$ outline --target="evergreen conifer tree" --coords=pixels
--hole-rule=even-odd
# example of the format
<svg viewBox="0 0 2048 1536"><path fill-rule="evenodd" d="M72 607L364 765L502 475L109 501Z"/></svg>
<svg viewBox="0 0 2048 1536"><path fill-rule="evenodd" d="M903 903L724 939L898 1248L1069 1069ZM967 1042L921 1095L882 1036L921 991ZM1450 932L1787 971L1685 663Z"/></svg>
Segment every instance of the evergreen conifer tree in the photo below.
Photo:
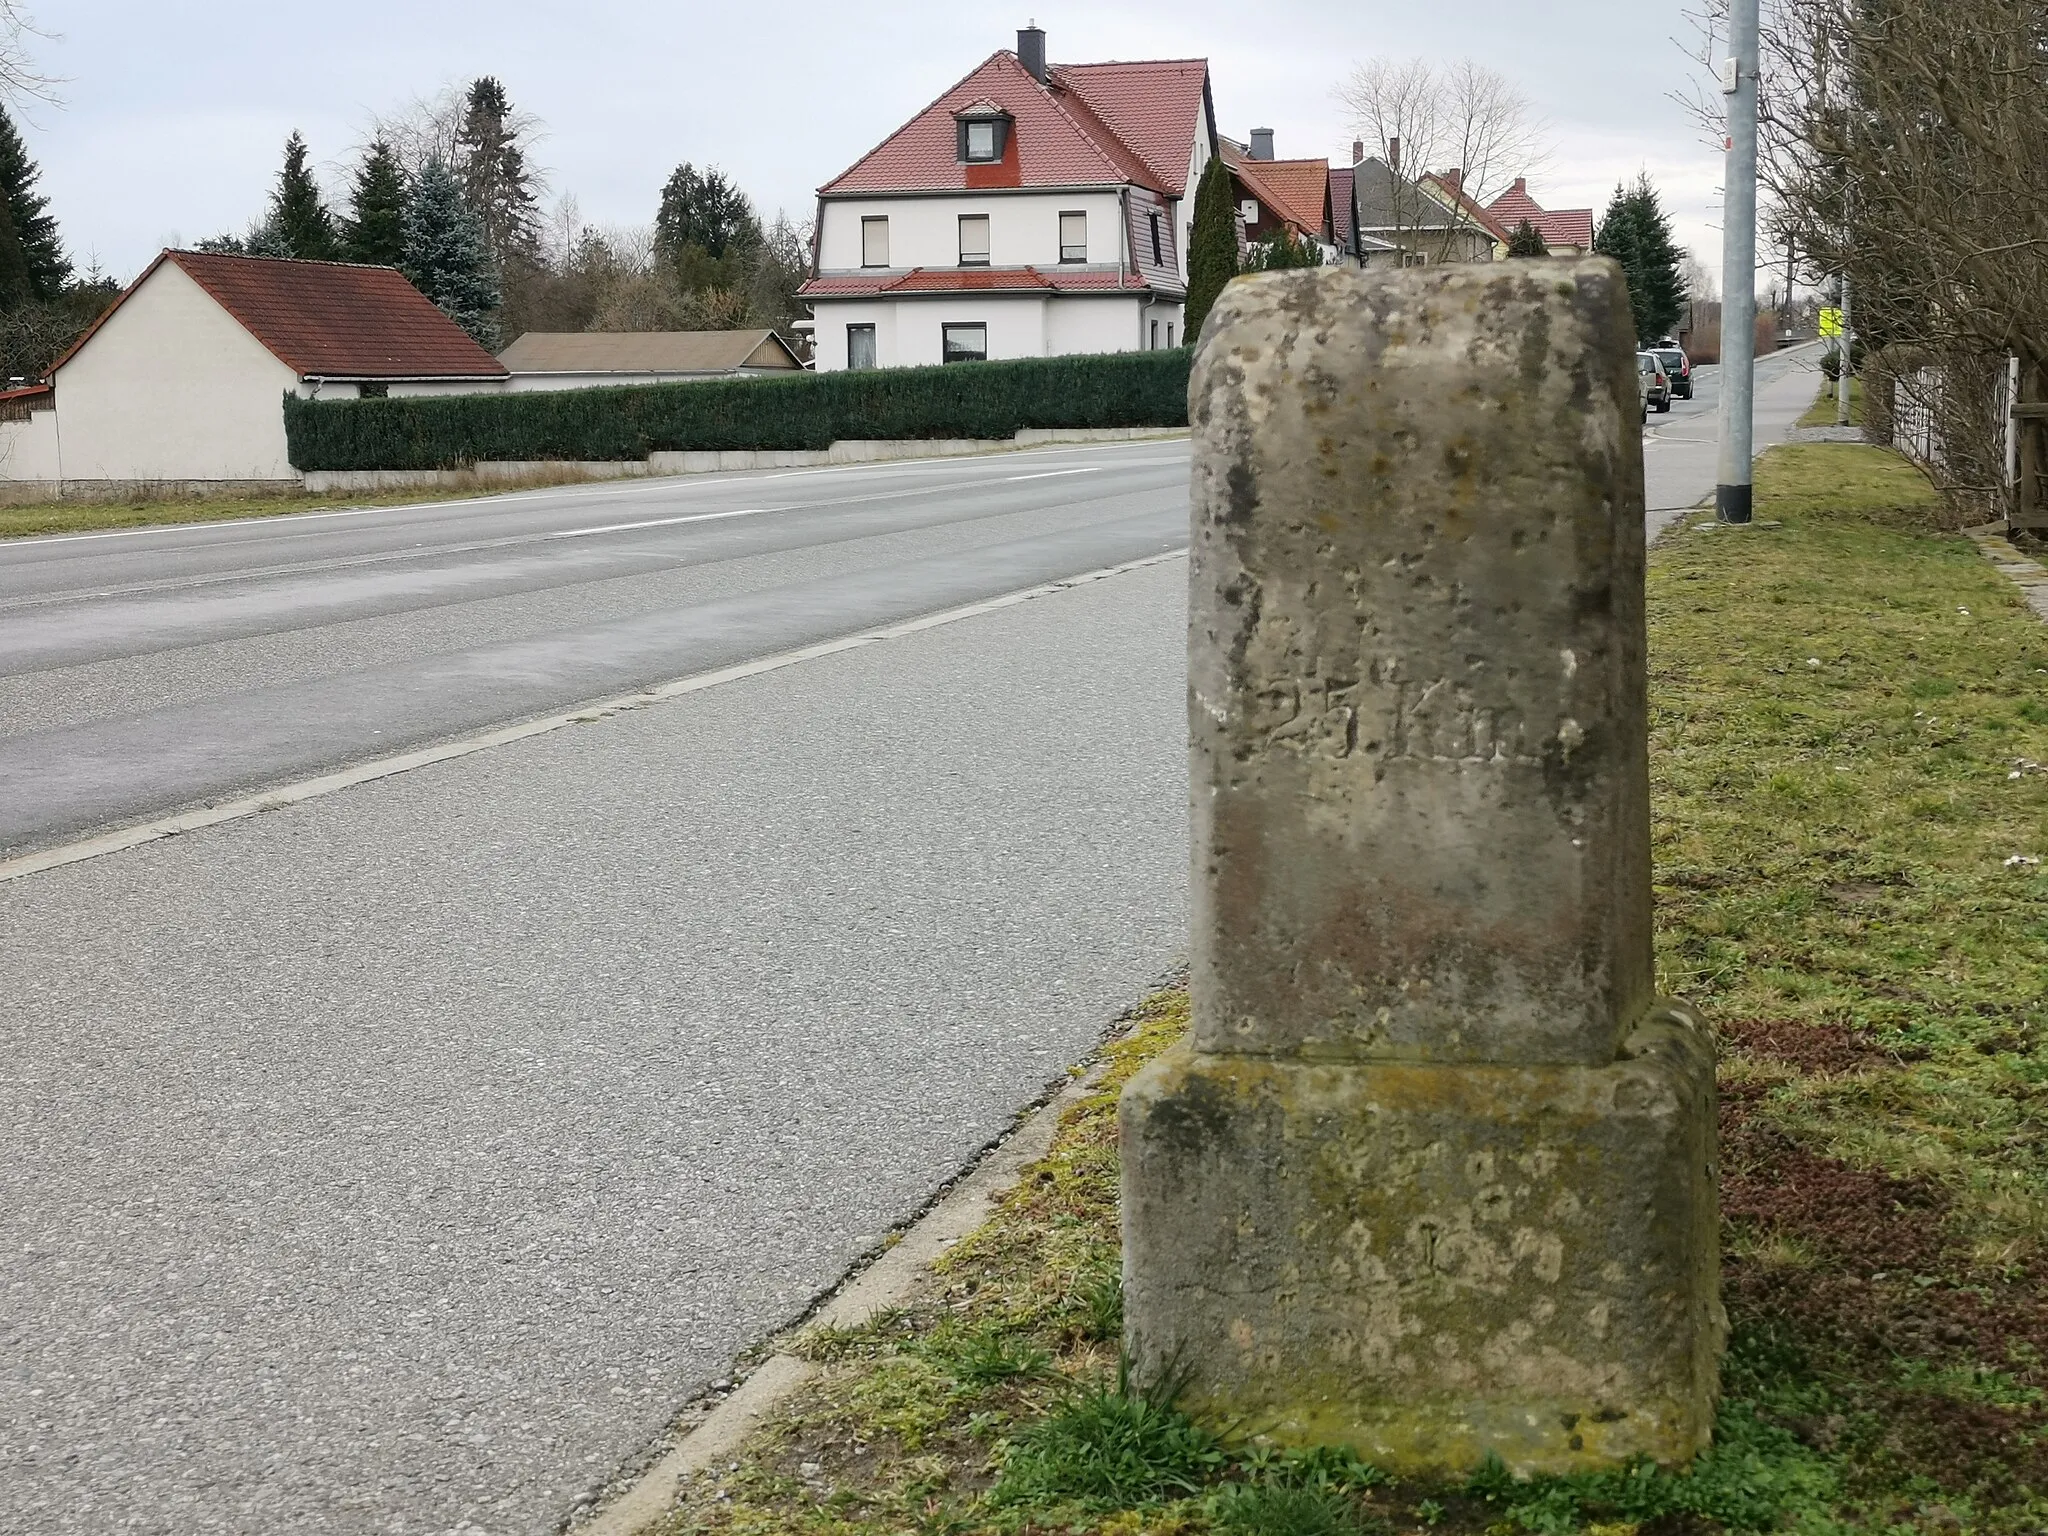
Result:
<svg viewBox="0 0 2048 1536"><path fill-rule="evenodd" d="M485 76L473 81L466 92L463 119L456 136L456 172L465 200L480 224L487 244L501 272L534 259L537 252L540 221L533 174L526 162L520 123L513 114L505 87L494 77Z"/></svg>
<svg viewBox="0 0 2048 1536"><path fill-rule="evenodd" d="M269 220L290 257L308 260L334 260L340 255L340 244L332 218L307 167L307 145L296 129L289 137Z"/></svg>
<svg viewBox="0 0 2048 1536"><path fill-rule="evenodd" d="M1507 255L1511 258L1537 258L1546 257L1550 254L1547 243L1531 221L1524 219L1518 223L1512 231L1507 247Z"/></svg>
<svg viewBox="0 0 2048 1536"><path fill-rule="evenodd" d="M1639 344L1648 344L1670 333L1683 311L1688 297L1682 273L1683 256L1673 240L1670 222L1646 173L1633 188L1618 186L1595 235L1594 251L1612 257L1624 268Z"/></svg>
<svg viewBox="0 0 2048 1536"><path fill-rule="evenodd" d="M1253 242L1246 256L1246 269L1253 271L1272 271L1316 267L1322 265L1321 251L1305 237L1297 237L1284 226Z"/></svg>
<svg viewBox="0 0 2048 1536"><path fill-rule="evenodd" d="M34 190L40 175L9 115L0 107L0 197L4 197L25 267L27 297L48 303L59 298L72 273L72 266L63 253L54 218L48 213L48 200Z"/></svg>
<svg viewBox="0 0 2048 1536"><path fill-rule="evenodd" d="M459 181L446 162L435 156L419 172L405 220L405 254L402 271L424 295L487 349L495 349L500 292L498 276L480 221L466 204Z"/></svg>
<svg viewBox="0 0 2048 1536"><path fill-rule="evenodd" d="M10 314L37 301L25 251L4 194L0 192L0 314Z"/></svg>
<svg viewBox="0 0 2048 1536"><path fill-rule="evenodd" d="M763 234L759 219L747 195L714 167L700 174L688 161L678 166L664 186L656 219L656 249L667 263L680 266L692 247L717 260L736 250L760 243Z"/></svg>
<svg viewBox="0 0 2048 1536"><path fill-rule="evenodd" d="M1188 289L1184 313L1184 334L1190 345L1198 341L1207 316L1227 282L1238 273L1239 261L1235 215L1229 172L1220 157L1211 157L1198 184L1188 254Z"/></svg>
<svg viewBox="0 0 2048 1536"><path fill-rule="evenodd" d="M397 267L405 261L405 218L409 194L402 166L390 145L381 138L371 144L355 174L351 197L351 216L346 229L346 253L348 260L374 265Z"/></svg>

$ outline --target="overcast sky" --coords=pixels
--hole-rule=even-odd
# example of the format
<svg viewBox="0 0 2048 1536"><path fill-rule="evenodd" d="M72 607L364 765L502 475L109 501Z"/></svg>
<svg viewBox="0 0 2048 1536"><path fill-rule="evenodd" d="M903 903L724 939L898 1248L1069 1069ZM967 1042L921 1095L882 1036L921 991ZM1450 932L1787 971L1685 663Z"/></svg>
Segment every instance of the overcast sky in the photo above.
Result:
<svg viewBox="0 0 2048 1536"><path fill-rule="evenodd" d="M1345 157L1353 132L1331 90L1353 61L1373 55L1471 56L1511 76L1551 119L1557 153L1531 190L1546 207L1603 206L1617 181L1647 169L1664 195L1681 239L1718 271L1720 159L1666 95L1690 79L1679 0L1189 0L1173 5L1025 0L1016 14L983 5L904 0L865 5L788 0L775 4L628 3L624 0L353 0L347 5L303 5L284 0L98 0L68 4L31 0L38 23L61 36L38 45L43 68L64 78L61 105L32 108L22 125L71 254L126 280L164 246L243 228L261 211L289 132L303 131L326 180L338 188L373 115L477 74L494 73L546 129L535 151L555 197L571 193L588 223L648 223L663 180L679 160L722 167L769 213L809 219L814 190L1036 18L1055 62L1193 56L1209 59L1220 130L1242 139L1252 126L1275 127L1280 155Z"/></svg>

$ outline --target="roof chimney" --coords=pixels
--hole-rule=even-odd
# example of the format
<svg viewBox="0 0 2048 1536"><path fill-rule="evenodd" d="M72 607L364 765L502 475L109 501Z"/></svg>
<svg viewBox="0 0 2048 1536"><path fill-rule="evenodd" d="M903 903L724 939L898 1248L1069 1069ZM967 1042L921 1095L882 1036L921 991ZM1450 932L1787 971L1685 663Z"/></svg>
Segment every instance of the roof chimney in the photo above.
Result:
<svg viewBox="0 0 2048 1536"><path fill-rule="evenodd" d="M1354 166L1363 161L1364 157L1363 151L1364 147L1362 140L1353 139L1351 147L1351 161Z"/></svg>
<svg viewBox="0 0 2048 1536"><path fill-rule="evenodd" d="M1387 143L1389 168L1396 173L1400 172L1401 162L1401 139L1397 136L1389 139Z"/></svg>
<svg viewBox="0 0 2048 1536"><path fill-rule="evenodd" d="M1512 190L1516 193L1526 195L1527 191L1526 177L1517 177L1514 182Z"/></svg>
<svg viewBox="0 0 2048 1536"><path fill-rule="evenodd" d="M1462 195L1462 168L1454 167L1443 173L1440 179L1454 195Z"/></svg>
<svg viewBox="0 0 2048 1536"><path fill-rule="evenodd" d="M1045 33L1033 20L1017 33L1017 56L1024 68L1041 83L1045 83L1047 76Z"/></svg>
<svg viewBox="0 0 2048 1536"><path fill-rule="evenodd" d="M1250 159L1270 161L1274 159L1274 130L1267 128L1253 128L1250 133Z"/></svg>

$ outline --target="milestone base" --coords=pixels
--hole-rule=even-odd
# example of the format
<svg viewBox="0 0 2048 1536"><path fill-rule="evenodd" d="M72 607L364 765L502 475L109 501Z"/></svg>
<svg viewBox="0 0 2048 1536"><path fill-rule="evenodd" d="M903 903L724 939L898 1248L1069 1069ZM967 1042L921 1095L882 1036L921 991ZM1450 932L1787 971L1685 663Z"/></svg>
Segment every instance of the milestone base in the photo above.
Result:
<svg viewBox="0 0 2048 1536"><path fill-rule="evenodd" d="M1279 1445L1337 1444L1398 1475L1460 1474L1495 1452L1517 1473L1585 1471L1643 1456L1678 1465L1708 1445L1725 1323L1718 1295L1717 1139L1712 1046L1704 1026L1685 1008L1662 1003L1628 1039L1621 1059L1607 1067L1319 1063L1174 1048L1129 1083L1120 1105L1127 1341L1140 1381L1184 1381L1181 1404L1207 1423Z"/></svg>

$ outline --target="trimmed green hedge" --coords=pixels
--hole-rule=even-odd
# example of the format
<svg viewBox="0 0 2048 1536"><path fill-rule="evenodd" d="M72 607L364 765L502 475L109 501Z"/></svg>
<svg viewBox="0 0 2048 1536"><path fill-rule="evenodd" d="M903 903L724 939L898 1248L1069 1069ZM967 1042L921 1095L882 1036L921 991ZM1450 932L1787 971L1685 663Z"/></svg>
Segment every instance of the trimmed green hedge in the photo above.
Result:
<svg viewBox="0 0 2048 1536"><path fill-rule="evenodd" d="M1190 352L1176 349L954 365L571 390L317 402L284 396L290 462L300 470L452 469L484 461L617 461L645 459L651 452L697 450L821 450L842 439L1007 438L1022 429L1186 426Z"/></svg>

